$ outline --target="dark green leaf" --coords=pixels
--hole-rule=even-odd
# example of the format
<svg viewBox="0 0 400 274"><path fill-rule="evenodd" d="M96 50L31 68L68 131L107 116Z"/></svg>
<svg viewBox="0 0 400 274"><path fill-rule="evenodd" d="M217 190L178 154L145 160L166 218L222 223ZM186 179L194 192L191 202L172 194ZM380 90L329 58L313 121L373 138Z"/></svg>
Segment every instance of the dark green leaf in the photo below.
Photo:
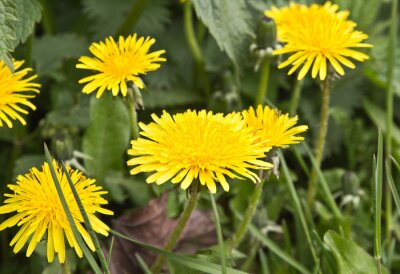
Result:
<svg viewBox="0 0 400 274"><path fill-rule="evenodd" d="M11 56L10 54L14 49L15 42L17 38L16 35L16 23L19 19L18 17L17 8L13 0L1 0L0 3L0 60L3 60L8 67L13 71L13 66Z"/></svg>
<svg viewBox="0 0 400 274"><path fill-rule="evenodd" d="M348 274L352 273L363 274L379 273L378 266L377 261L370 255L355 243L354 241L344 238L335 232L333 231L328 231L324 236L324 242L329 246L335 257L337 261L341 274ZM381 271L380 273L385 274L389 273L385 267L381 266Z"/></svg>
<svg viewBox="0 0 400 274"><path fill-rule="evenodd" d="M244 0L238 0L234 1L228 0L194 0L193 2L196 13L202 22L206 25L221 49L226 52L230 59L237 65L248 54L249 50L250 41L254 34L252 29L250 26L250 17L246 3Z"/></svg>
<svg viewBox="0 0 400 274"><path fill-rule="evenodd" d="M17 38L15 42L16 44L20 43L24 43L28 37L32 34L34 30L35 24L39 22L41 18L41 6L38 0L15 0L16 5L18 14L18 20L16 26L16 36Z"/></svg>

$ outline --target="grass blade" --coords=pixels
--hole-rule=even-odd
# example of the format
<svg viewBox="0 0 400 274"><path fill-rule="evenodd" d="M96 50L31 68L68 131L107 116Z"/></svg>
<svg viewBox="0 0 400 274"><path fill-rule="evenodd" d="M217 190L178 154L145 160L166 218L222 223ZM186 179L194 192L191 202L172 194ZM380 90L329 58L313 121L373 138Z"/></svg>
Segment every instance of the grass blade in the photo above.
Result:
<svg viewBox="0 0 400 274"><path fill-rule="evenodd" d="M152 274L151 270L150 269L143 259L142 258L138 253L135 253L135 256L143 272L143 273L148 274Z"/></svg>
<svg viewBox="0 0 400 274"><path fill-rule="evenodd" d="M196 270L211 274L221 274L221 267L220 265L203 260L167 251L149 244L144 243L140 241L133 239L117 231L111 229L110 232L114 235L131 242L165 257L170 260L174 261L177 263L190 268ZM230 274L248 274L242 271L227 267L227 272Z"/></svg>
<svg viewBox="0 0 400 274"><path fill-rule="evenodd" d="M74 235L77 241L85 256L93 270L97 274L103 274L96 262L91 252L87 247L82 238L76 226L64 196L60 183L58 179L52 162L52 158L45 143L44 143L45 156L50 168L51 174L54 182L61 202L65 213Z"/></svg>
<svg viewBox="0 0 400 274"><path fill-rule="evenodd" d="M267 237L260 232L254 225L250 224L249 229L252 234L258 239L260 240L262 244L266 246L269 250L275 254L284 261L300 272L304 274L310 274L312 273L308 270L290 255L281 249L280 247Z"/></svg>
<svg viewBox="0 0 400 274"><path fill-rule="evenodd" d="M400 197L395 185L388 163L386 163L386 173L390 189L392 193L392 195L394 199L399 215L400 213Z"/></svg>
<svg viewBox="0 0 400 274"><path fill-rule="evenodd" d="M378 140L378 146L377 155L374 173L374 228L375 226L374 235L374 250L375 256L380 262L381 254L381 221L382 199L382 189L383 167L383 142L382 133L379 129Z"/></svg>
<svg viewBox="0 0 400 274"><path fill-rule="evenodd" d="M315 250L311 240L309 228L306 222L306 221L301 204L292 180L285 160L283 156L281 151L279 149L278 153L280 160L281 165L282 163L283 172L285 176L288 189L289 189L290 195L292 199L297 216L300 220L302 226L308 243L310 249L315 263L316 261L317 263L317 258Z"/></svg>
<svg viewBox="0 0 400 274"><path fill-rule="evenodd" d="M221 262L221 272L222 274L226 274L227 273L226 266L225 250L224 246L224 242L222 232L219 215L218 212L215 200L214 195L210 193L211 203L212 201L212 206L214 213L216 230L217 234L218 242L220 250Z"/></svg>
<svg viewBox="0 0 400 274"><path fill-rule="evenodd" d="M334 199L327 182L325 178L322 173L321 169L318 164L309 147L304 141L303 145L310 159L319 179L320 184L324 195L323 196L326 200L326 202L332 211L335 216L336 219L341 220L343 217L341 212Z"/></svg>
<svg viewBox="0 0 400 274"><path fill-rule="evenodd" d="M84 220L84 223L93 241L95 248L97 254L100 260L100 262L106 274L110 273L107 262L97 237L95 231L94 231L88 216L86 212L78 194L70 176L64 164L65 163L61 163L62 169L66 177L73 194L75 200L81 213Z"/></svg>

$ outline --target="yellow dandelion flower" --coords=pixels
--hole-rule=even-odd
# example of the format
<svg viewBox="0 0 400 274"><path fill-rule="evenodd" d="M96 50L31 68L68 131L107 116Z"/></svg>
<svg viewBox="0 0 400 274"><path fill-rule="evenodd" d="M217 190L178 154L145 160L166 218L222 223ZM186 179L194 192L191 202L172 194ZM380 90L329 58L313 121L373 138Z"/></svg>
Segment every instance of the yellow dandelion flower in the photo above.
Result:
<svg viewBox="0 0 400 274"><path fill-rule="evenodd" d="M225 116L220 113L216 114L203 110L199 112L188 110L183 113L176 114L172 116L164 111L160 118L156 114L151 115L154 121L147 125L140 123L142 137L131 142L132 147L127 153L135 157L128 161L128 166L136 166L131 170L131 174L136 174L140 172L155 172L146 179L147 183L154 183L161 184L170 180L175 184L180 183L181 189L186 189L197 177L202 185L206 185L211 193L216 193L216 181L220 184L225 191L229 191L229 186L226 177L243 179L244 176L255 182L259 182L259 177L249 169L267 169L273 165L257 158L265 158L265 154L270 148L265 146L262 142L255 142L256 138L246 126L240 113L233 113Z"/></svg>
<svg viewBox="0 0 400 274"><path fill-rule="evenodd" d="M79 58L80 63L75 66L78 68L96 71L99 73L81 79L78 83L87 83L83 89L83 93L89 94L97 90L96 98L98 98L107 90L112 91L113 96L117 96L120 91L124 97L127 93L127 82L131 81L140 89L145 86L139 76L141 74L145 74L149 71L154 71L160 67L159 62L163 62L167 60L159 56L165 52L165 49L149 53L149 49L155 42L154 38L146 37L138 37L135 33L133 36L129 36L125 39L121 35L116 43L112 37L105 38L105 42L93 43L88 49L93 53L94 57L83 56Z"/></svg>
<svg viewBox="0 0 400 274"><path fill-rule="evenodd" d="M27 258L31 255L35 248L47 231L47 257L49 262L52 262L56 253L58 254L59 262L62 263L65 261L65 244L64 233L69 245L74 248L79 257L82 257L82 251L76 240L64 211L55 186L52 177L48 163L44 163L41 171L36 168L32 168L28 174L18 176L16 184L11 184L7 187L14 193L10 194L5 194L5 205L0 206L0 214L3 214L15 212L15 215L9 218L0 224L0 230L17 225L20 229L10 243L10 246L14 245L14 253L19 252L25 245L29 241L26 253ZM95 232L108 236L109 227L95 216L96 211L103 214L113 215L112 211L100 207L109 202L100 196L107 193L107 191L102 191L101 187L95 185L95 179L86 178L80 171L67 167L69 173L85 209ZM95 247L89 234L83 226L84 221L69 185L66 176L54 160L53 162L59 181L68 205L78 230L86 243L91 250L95 252Z"/></svg>
<svg viewBox="0 0 400 274"><path fill-rule="evenodd" d="M36 107L28 100L35 97L35 95L28 92L34 92L39 93L40 84L31 82L38 76L36 75L32 75L24 79L24 78L32 69L30 68L26 68L19 70L25 61L17 61L13 60L14 69L14 73L7 67L3 61L0 61L0 128L5 124L10 128L12 128L13 124L11 120L18 120L21 124L26 125L26 121L20 114L28 114L27 108L23 108L22 105L35 111Z"/></svg>
<svg viewBox="0 0 400 274"><path fill-rule="evenodd" d="M298 120L297 116L290 118L288 114L280 114L279 111L268 106L262 107L262 105L258 105L256 111L251 107L247 110L242 111L242 114L249 128L251 128L254 134L259 137L262 142L263 140L268 147L286 147L291 144L297 144L305 138L295 135L304 132L309 128L305 125L295 126Z"/></svg>
<svg viewBox="0 0 400 274"><path fill-rule="evenodd" d="M278 32L278 39L284 42L284 47L273 52L274 55L287 54L291 54L288 59L279 65L278 68L282 68L292 65L288 73L290 75L301 67L298 76L299 81L304 77L311 68L311 75L314 79L319 73L319 79L324 80L327 74L327 63L329 63L339 75L344 75L343 65L350 68L355 68L355 64L348 59L351 58L361 62L370 58L365 54L355 50L352 48L360 48L373 47L369 44L361 42L369 37L360 31L355 30L356 24L346 18L350 14L346 11L338 11L338 6L328 2L323 5L313 4L309 7L301 4L292 4L288 7L284 7L280 9L273 7L269 10L265 11L265 15L270 17L276 21Z"/></svg>

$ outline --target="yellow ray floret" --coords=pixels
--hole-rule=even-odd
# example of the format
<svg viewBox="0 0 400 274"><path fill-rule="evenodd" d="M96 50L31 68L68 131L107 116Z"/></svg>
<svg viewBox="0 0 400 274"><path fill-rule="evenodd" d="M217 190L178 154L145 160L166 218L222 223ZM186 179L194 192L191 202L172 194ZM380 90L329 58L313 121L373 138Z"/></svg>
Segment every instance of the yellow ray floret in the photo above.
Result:
<svg viewBox="0 0 400 274"><path fill-rule="evenodd" d="M365 54L353 49L358 48L372 47L372 45L361 42L369 37L360 31L355 30L356 24L346 18L350 14L346 11L338 11L339 7L331 2L327 2L323 5L313 4L309 6L291 3L288 7L277 8L273 7L269 10L265 11L265 15L275 20L278 32L278 39L284 43L284 48L273 51L273 55L290 54L289 58L278 66L280 69L290 65L292 66L288 73L290 75L299 69L298 78L300 81L311 69L311 75L314 79L318 75L321 80L325 80L329 63L339 75L344 75L343 65L350 68L355 68L355 66L349 58L356 60L361 62L370 58Z"/></svg>
<svg viewBox="0 0 400 274"><path fill-rule="evenodd" d="M90 70L98 73L81 79L78 83L86 83L83 89L83 93L89 94L97 90L97 99L107 90L112 91L113 96L117 96L120 92L125 97L127 93L127 82L131 81L134 84L139 88L145 87L139 75L158 69L161 65L156 62L163 62L167 60L161 56L166 50L160 50L153 52L149 52L150 48L155 42L155 38L145 37L139 37L135 34L126 38L120 36L117 43L112 37L105 38L105 42L93 43L88 49L93 53L94 57L83 56L79 58L80 63L76 65L77 68Z"/></svg>
<svg viewBox="0 0 400 274"><path fill-rule="evenodd" d="M82 257L82 249L78 244L70 226L60 200L50 172L50 168L48 164L44 163L41 171L36 168L32 168L28 174L18 176L15 184L7 185L13 194L5 194L4 206L0 206L0 214L14 213L14 215L0 224L0 230L14 226L21 227L10 243L10 247L14 245L14 253L18 252L29 242L26 253L27 258L31 255L36 246L47 232L47 257L49 262L53 261L56 253L61 264L65 261L65 237L70 246L74 248L78 256ZM106 236L108 235L109 227L97 218L95 213L99 213L113 215L112 211L100 207L109 202L100 196L107 193L107 191L102 191L101 187L95 185L95 180L87 178L79 171L67 167L69 173L91 223L94 231ZM78 230L86 243L91 250L95 252L95 247L91 238L83 225L84 221L67 180L66 176L54 160L53 164L64 195Z"/></svg>
<svg viewBox="0 0 400 274"><path fill-rule="evenodd" d="M308 126L304 125L295 126L298 120L297 116L290 118L288 114L280 114L278 110L265 106L264 108L259 104L255 112L252 106L248 110L244 110L242 113L248 127L251 128L254 134L259 137L260 141L264 141L266 146L273 147L286 147L289 145L298 143L305 139L300 136L296 136L297 134L305 132L308 128Z"/></svg>
<svg viewBox="0 0 400 274"><path fill-rule="evenodd" d="M164 111L160 118L156 114L151 115L154 121L148 125L140 123L142 137L131 142L132 147L127 153L134 157L128 161L128 166L136 166L131 170L131 174L136 174L140 172L154 172L145 180L149 183L163 184L165 182L180 183L182 189L187 189L194 180L198 178L202 185L206 185L212 194L216 192L216 182L220 184L225 191L229 191L229 185L225 177L236 178L249 178L255 182L259 181L259 177L250 169L266 169L272 167L270 163L264 161L265 154L270 148L261 142L257 142L257 138L246 125L240 113L234 113L226 115L209 112L203 110L199 112L188 110L183 113L176 114L172 116Z"/></svg>
<svg viewBox="0 0 400 274"><path fill-rule="evenodd" d="M1 128L4 124L11 128L13 127L13 120L18 120L21 124L26 125L26 121L21 114L25 115L28 114L28 109L36 110L36 107L29 101L35 97L35 93L39 93L40 84L31 81L38 77L35 75L27 76L32 69L28 68L20 69L24 62L25 61L17 61L13 60L14 72L10 71L3 61L0 61L0 126Z"/></svg>

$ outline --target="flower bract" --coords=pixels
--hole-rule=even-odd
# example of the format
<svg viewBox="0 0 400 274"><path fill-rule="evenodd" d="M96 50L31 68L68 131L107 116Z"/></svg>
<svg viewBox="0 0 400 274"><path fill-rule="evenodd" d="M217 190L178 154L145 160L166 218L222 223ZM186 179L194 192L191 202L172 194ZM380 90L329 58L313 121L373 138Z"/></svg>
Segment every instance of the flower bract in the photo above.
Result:
<svg viewBox="0 0 400 274"><path fill-rule="evenodd" d="M44 163L41 170L33 167L28 174L18 176L16 184L9 184L8 187L12 192L5 195L4 205L0 207L0 214L14 213L14 215L0 224L0 230L15 226L19 227L19 231L10 242L10 246L14 246L13 250L16 254L29 242L25 256L30 256L41 239L45 236L47 239L47 257L49 262L53 261L55 254L57 254L61 264L65 261L65 238L70 246L74 248L79 257L82 257L82 250L75 237L64 210L52 177L48 163ZM113 215L112 211L100 207L109 202L100 196L107 193L107 191L103 191L101 187L95 185L95 179L86 178L80 171L67 167L70 176L91 223L94 231L106 236L108 235L109 227L96 217L95 213L99 213ZM56 162L52 161L63 192L77 229L90 249L94 251L95 247L89 234L83 225L84 221L67 180L66 176Z"/></svg>
<svg viewBox="0 0 400 274"><path fill-rule="evenodd" d="M132 141L132 147L127 153L134 157L128 161L128 166L134 166L130 174L136 174L140 172L154 172L146 179L147 183L153 183L162 184L170 180L173 183L180 183L181 189L186 189L197 179L213 193L217 192L216 183L220 184L225 191L230 190L226 177L235 178L249 178L255 182L259 181L259 176L250 169L266 169L272 167L270 163L264 161L265 153L270 149L261 142L256 142L257 137L253 135L251 130L247 127L240 113L232 113L225 116L221 113L215 114L205 110L197 111L187 110L186 112L173 115L165 112L159 117L153 113L152 117L154 121L147 125L140 122L141 138Z"/></svg>
<svg viewBox="0 0 400 274"><path fill-rule="evenodd" d="M145 86L139 76L145 74L149 71L154 71L160 67L159 62L163 62L167 60L161 56L166 50L161 50L149 52L150 48L155 42L155 38L145 37L139 37L135 34L125 38L120 36L117 43L112 37L106 38L104 42L93 43L89 48L94 57L83 56L79 59L80 63L75 66L78 68L94 71L96 73L82 79L78 83L86 83L82 91L87 94L97 91L96 97L98 98L107 90L111 91L114 96L118 96L119 92L125 97L128 89L129 81L141 89Z"/></svg>

